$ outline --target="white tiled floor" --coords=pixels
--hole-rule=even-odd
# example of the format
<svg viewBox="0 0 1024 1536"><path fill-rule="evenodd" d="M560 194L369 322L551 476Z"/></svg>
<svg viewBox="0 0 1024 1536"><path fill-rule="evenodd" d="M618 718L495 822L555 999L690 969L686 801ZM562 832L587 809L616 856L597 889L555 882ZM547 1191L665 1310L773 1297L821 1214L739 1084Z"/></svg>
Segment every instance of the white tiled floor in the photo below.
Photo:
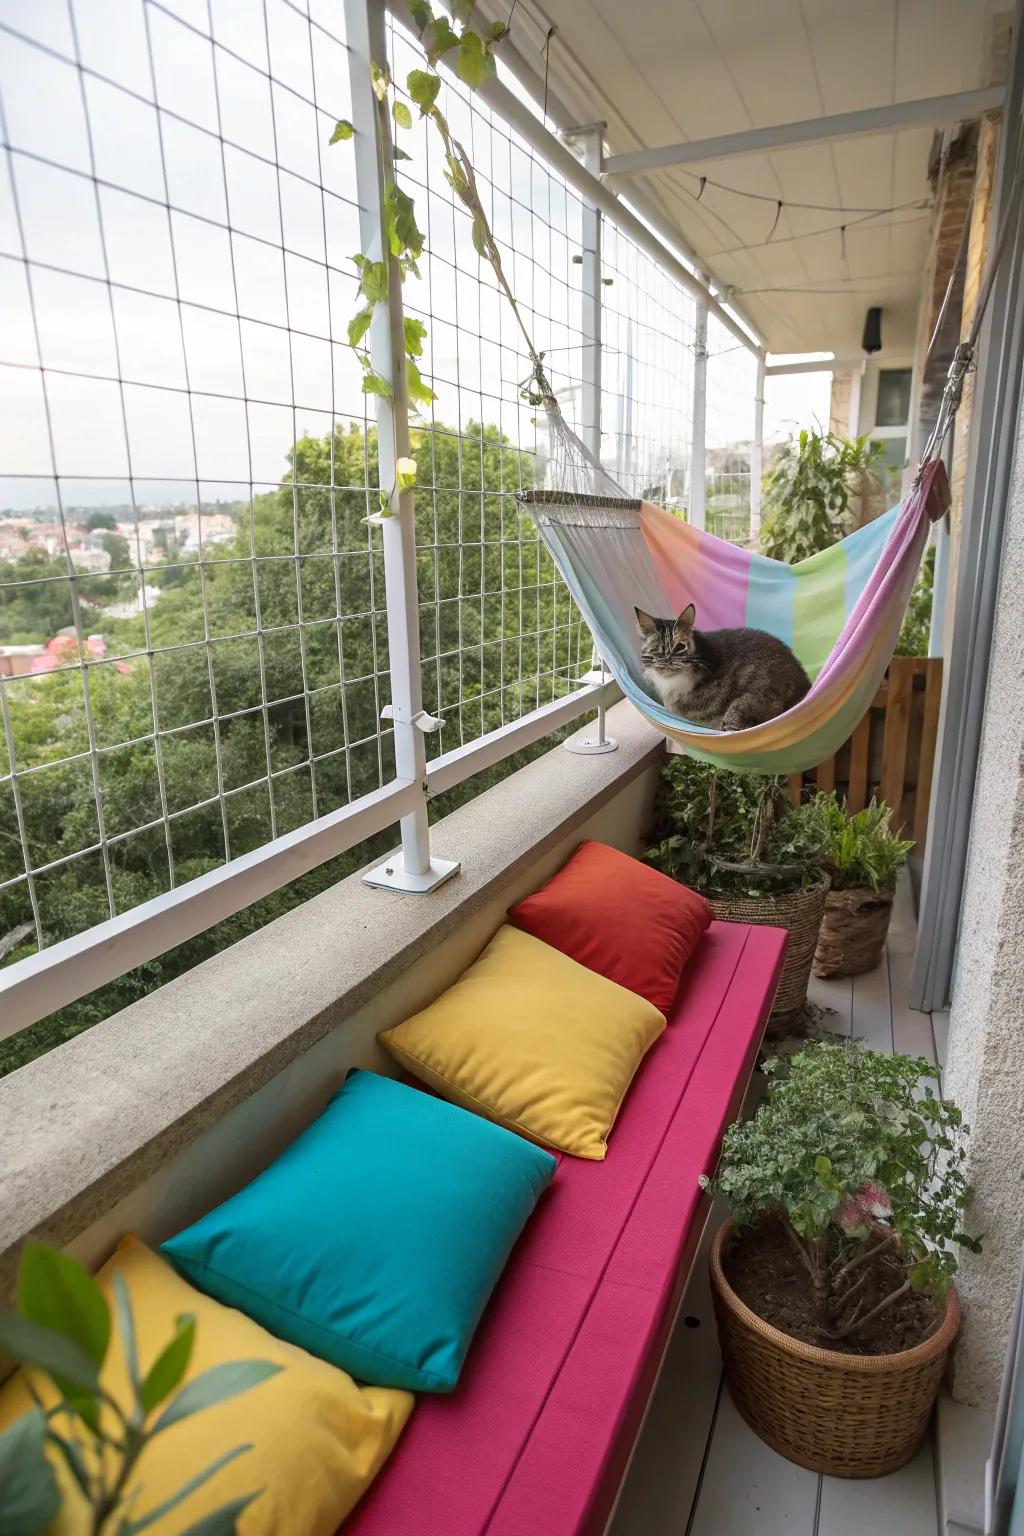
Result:
<svg viewBox="0 0 1024 1536"><path fill-rule="evenodd" d="M716 1210L708 1224L678 1321L608 1536L937 1536L937 1515L931 1439L907 1468L882 1480L854 1481L821 1477L784 1460L762 1443L739 1417L723 1384L707 1275L707 1249L721 1216ZM812 981L811 1000L836 1012L824 1022L838 1033L855 1035L876 1048L944 1060L946 1016L916 1013L906 1003L916 927L909 880L900 883L885 959L874 972L849 981Z"/></svg>

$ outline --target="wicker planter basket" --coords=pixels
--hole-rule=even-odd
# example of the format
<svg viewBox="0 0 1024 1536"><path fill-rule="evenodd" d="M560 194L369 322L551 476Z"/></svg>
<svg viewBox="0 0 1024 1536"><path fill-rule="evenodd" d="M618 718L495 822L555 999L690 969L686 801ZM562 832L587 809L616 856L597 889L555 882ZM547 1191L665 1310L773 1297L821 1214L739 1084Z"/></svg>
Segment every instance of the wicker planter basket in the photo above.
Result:
<svg viewBox="0 0 1024 1536"><path fill-rule="evenodd" d="M814 974L824 978L850 977L872 970L880 961L887 937L893 903L893 893L863 888L828 891L814 959Z"/></svg>
<svg viewBox="0 0 1024 1536"><path fill-rule="evenodd" d="M794 892L776 895L711 897L709 902L716 920L784 928L789 932L789 943L770 1021L780 1021L802 1008L806 1004L808 984L829 885L829 877L823 873L817 883Z"/></svg>
<svg viewBox="0 0 1024 1536"><path fill-rule="evenodd" d="M715 1235L710 1261L713 1298L727 1383L737 1410L759 1437L785 1458L813 1471L846 1478L876 1477L899 1469L913 1457L925 1434L950 1349L959 1325L960 1311L956 1290L949 1291L944 1319L935 1333L923 1343L896 1355L853 1356L808 1345L786 1335L756 1316L733 1292L723 1272L722 1259L734 1228L728 1220Z"/></svg>

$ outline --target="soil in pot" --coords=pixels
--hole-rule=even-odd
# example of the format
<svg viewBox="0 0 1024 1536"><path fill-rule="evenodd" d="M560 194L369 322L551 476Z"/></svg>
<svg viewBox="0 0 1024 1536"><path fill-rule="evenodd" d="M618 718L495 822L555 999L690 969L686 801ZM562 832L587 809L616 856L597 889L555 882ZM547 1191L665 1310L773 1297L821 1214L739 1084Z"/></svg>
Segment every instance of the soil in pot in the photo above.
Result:
<svg viewBox="0 0 1024 1536"><path fill-rule="evenodd" d="M809 1276L778 1222L768 1221L739 1233L724 1254L723 1267L728 1282L741 1301L766 1322L800 1342L853 1355L867 1356L899 1353L920 1343L934 1330L940 1311L928 1297L911 1291L861 1328L838 1340L832 1336L829 1317L823 1318L811 1288ZM864 1317L885 1296L900 1286L906 1275L897 1255L888 1256L877 1265L865 1266L873 1272L865 1284ZM874 1271L881 1270L876 1285Z"/></svg>

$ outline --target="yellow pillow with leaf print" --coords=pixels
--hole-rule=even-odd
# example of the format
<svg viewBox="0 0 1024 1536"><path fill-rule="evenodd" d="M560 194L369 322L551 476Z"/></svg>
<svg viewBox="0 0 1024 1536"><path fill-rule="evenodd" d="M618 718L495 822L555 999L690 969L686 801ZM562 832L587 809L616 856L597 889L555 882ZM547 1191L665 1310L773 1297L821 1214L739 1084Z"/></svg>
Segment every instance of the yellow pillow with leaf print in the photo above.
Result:
<svg viewBox="0 0 1024 1536"><path fill-rule="evenodd" d="M472 966L434 1003L398 1026L383 1032L379 1039L398 1062L442 1096L550 1148L598 1161L607 1155L607 1139L631 1082L647 1050L665 1029L665 1017L645 999L589 969L531 935L505 924Z"/></svg>
<svg viewBox="0 0 1024 1536"><path fill-rule="evenodd" d="M190 1313L196 1320L195 1340L185 1384L210 1367L231 1361L258 1360L281 1366L278 1373L237 1396L197 1412L167 1427L144 1449L126 1485L142 1489L130 1512L133 1520L141 1519L219 1458L239 1446L250 1446L146 1530L154 1536L177 1536L223 1505L259 1491L237 1520L238 1536L332 1536L374 1479L396 1443L414 1405L408 1391L359 1386L346 1373L269 1334L243 1314L196 1291L134 1236L126 1236L96 1278L113 1309L112 1275L122 1274L131 1300L140 1370L143 1374L174 1335L177 1316ZM61 1513L47 1529L47 1536L86 1536L91 1529L90 1514L59 1454L50 1453L63 1497ZM129 1386L120 1334L115 1322L100 1380L122 1408L129 1406ZM32 1406L21 1371L0 1389L0 1433ZM33 1380L46 1406L57 1400L49 1379L34 1371ZM65 1430L68 1420L60 1415L54 1427Z"/></svg>

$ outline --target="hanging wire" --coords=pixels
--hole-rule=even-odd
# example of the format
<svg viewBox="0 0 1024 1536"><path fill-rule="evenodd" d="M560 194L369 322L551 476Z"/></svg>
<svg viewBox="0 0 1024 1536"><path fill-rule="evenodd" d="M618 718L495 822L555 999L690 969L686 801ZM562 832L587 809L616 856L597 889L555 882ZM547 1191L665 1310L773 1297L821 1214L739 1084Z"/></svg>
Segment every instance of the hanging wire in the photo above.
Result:
<svg viewBox="0 0 1024 1536"><path fill-rule="evenodd" d="M765 241L765 245L770 244L780 221L783 209L783 202L781 199L776 202L776 209L774 219Z"/></svg>
<svg viewBox="0 0 1024 1536"><path fill-rule="evenodd" d="M557 31L557 27L553 24L547 31L543 48L545 64L544 72L543 117L546 122L548 113L550 58L550 44Z"/></svg>

